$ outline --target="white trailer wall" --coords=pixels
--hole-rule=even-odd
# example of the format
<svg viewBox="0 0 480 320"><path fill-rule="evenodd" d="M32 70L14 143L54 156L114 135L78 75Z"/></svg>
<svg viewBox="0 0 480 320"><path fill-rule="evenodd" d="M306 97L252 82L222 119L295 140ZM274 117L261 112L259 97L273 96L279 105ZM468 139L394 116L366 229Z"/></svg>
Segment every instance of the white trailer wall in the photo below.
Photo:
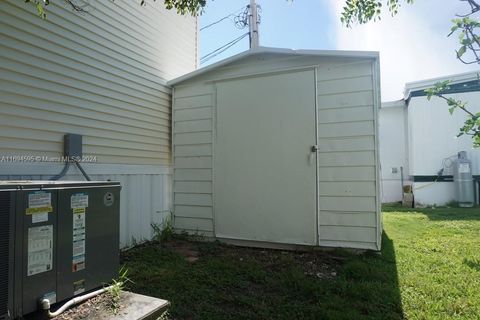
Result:
<svg viewBox="0 0 480 320"><path fill-rule="evenodd" d="M412 97L408 105L409 140L415 143L410 143L409 148L410 175L414 176L423 175L436 175L438 170L442 168L442 160L455 154L460 151L466 151L472 163L473 175L480 175L480 150L473 148L472 139L468 136L456 137L466 118L466 113L460 110L456 110L451 116L448 110L448 106L444 100L434 97L429 101L424 97ZM469 92L446 95L450 97L468 102L468 108L473 112L480 112L480 94L477 92Z"/></svg>
<svg viewBox="0 0 480 320"><path fill-rule="evenodd" d="M408 144L407 127L407 107L405 101L401 100L395 102L387 103L383 103L379 113L379 143L381 171L382 203L388 203L402 201L401 167L403 168L404 184L409 182L408 158L407 149Z"/></svg>
<svg viewBox="0 0 480 320"><path fill-rule="evenodd" d="M86 14L74 13L65 1L51 1L47 8L47 20L39 18L33 5L16 0L0 1L0 156L43 156L52 159L60 157L63 152L63 134L74 133L83 135L83 155L96 157L96 163L84 164L85 170L97 179L115 179L122 182L121 242L123 247L152 236L151 223L161 222L170 209L171 153L171 90L166 84L167 80L195 69L197 64L197 18L180 16L163 8L163 2L151 3L145 8L135 1L89 1ZM61 171L63 163L26 163L12 162L6 159L0 167L1 178L47 178ZM82 178L76 169L71 168L66 178Z"/></svg>
<svg viewBox="0 0 480 320"><path fill-rule="evenodd" d="M445 101L435 97L430 102L424 97L412 97L408 106L409 165L409 174L414 177L431 176L436 176L438 171L443 168L443 159L456 155L460 151L466 151L469 158L472 162L473 175L480 175L480 150L473 148L471 136L456 137L466 118L466 114L460 110L456 110L451 116L448 110L448 106ZM414 182L415 203L430 205L434 204L442 205L456 199L453 182ZM476 92L469 92L446 95L450 97L468 102L468 108L473 112L480 112L480 94ZM453 175L448 166L450 162L446 161L445 175Z"/></svg>

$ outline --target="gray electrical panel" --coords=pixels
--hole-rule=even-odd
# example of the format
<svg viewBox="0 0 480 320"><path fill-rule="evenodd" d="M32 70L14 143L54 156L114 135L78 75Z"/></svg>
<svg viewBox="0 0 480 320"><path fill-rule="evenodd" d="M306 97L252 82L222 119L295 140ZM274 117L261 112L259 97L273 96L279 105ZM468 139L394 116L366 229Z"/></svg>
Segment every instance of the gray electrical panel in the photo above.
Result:
<svg viewBox="0 0 480 320"><path fill-rule="evenodd" d="M69 133L69 134L64 135L64 156L68 157L70 159L81 159L81 158L83 154L82 147L82 135Z"/></svg>
<svg viewBox="0 0 480 320"><path fill-rule="evenodd" d="M118 275L119 257L119 220L120 186L118 182L66 181L0 181L0 319L14 319L35 311L39 309L39 299L48 298L52 304L62 301L96 288L108 283Z"/></svg>

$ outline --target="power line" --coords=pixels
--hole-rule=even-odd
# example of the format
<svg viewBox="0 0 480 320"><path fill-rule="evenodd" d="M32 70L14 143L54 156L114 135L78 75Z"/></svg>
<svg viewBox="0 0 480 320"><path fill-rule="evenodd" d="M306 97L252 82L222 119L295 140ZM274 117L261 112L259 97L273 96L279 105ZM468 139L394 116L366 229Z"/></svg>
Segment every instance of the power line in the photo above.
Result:
<svg viewBox="0 0 480 320"><path fill-rule="evenodd" d="M230 17L234 16L233 14L229 14L229 15L222 18L212 23L201 28L200 27L200 31L201 31L208 28L221 22L226 19L230 18Z"/></svg>
<svg viewBox="0 0 480 320"><path fill-rule="evenodd" d="M234 17L238 15L236 14L240 11L245 9L245 7L242 7L237 10L220 19L205 26L201 28L200 27L200 32L201 31L208 28L213 26L231 17Z"/></svg>
<svg viewBox="0 0 480 320"><path fill-rule="evenodd" d="M237 43L248 35L249 34L248 32L244 34L235 39L220 47L211 52L203 57L201 57L201 63L204 63L212 58L225 51Z"/></svg>
<svg viewBox="0 0 480 320"><path fill-rule="evenodd" d="M240 41L248 35L249 35L249 32L248 32L244 34L224 45L218 48L206 55L202 57L201 56L200 63L202 64L208 61L218 55L222 53Z"/></svg>

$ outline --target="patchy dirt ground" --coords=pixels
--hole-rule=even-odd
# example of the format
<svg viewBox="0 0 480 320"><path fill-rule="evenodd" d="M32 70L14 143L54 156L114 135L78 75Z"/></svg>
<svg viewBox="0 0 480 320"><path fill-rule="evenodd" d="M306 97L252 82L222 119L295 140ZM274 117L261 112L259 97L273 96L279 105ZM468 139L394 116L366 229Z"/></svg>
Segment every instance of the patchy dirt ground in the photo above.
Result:
<svg viewBox="0 0 480 320"><path fill-rule="evenodd" d="M217 242L193 241L185 237L181 237L165 242L149 242L122 253L122 263L129 271L129 278L134 282L128 287L131 291L171 301L169 312L171 319L323 319L322 315L331 305L334 316L326 319L352 319L346 316L358 314L355 308L343 315L345 311L350 305L348 296L364 296L365 288L351 290L352 280L373 271L371 262L382 257L374 257L372 261L364 255L341 250L324 251L320 250L298 251L275 250L233 246ZM384 294L387 289L377 290L372 294L385 295L389 300L395 291ZM357 310L364 308L363 300L354 298ZM341 307L335 302L342 302Z"/></svg>
<svg viewBox="0 0 480 320"><path fill-rule="evenodd" d="M254 259L263 265L263 267L273 272L281 271L286 267L280 262L283 260L291 260L295 264L302 269L305 275L315 277L322 279L329 279L333 278L337 275L336 266L345 260L343 257L334 255L330 252L320 251L309 251L305 252L299 251L289 251L281 250L240 247L215 243L212 244L199 242L195 242L177 239L169 242L163 245L164 248L175 252L184 257L189 263L194 263L203 257L205 258L212 255L221 255L242 262L246 259Z"/></svg>
<svg viewBox="0 0 480 320"><path fill-rule="evenodd" d="M97 320L106 318L108 316L116 314L121 314L124 308L124 298L122 293L119 299L116 303L116 308L113 307L113 299L110 293L106 292L73 307L67 310L60 315L54 318L50 318L45 314L41 312L33 313L25 316L24 320L43 320L47 319L60 320ZM54 305L51 310L56 311L62 304L61 302L58 306Z"/></svg>
<svg viewBox="0 0 480 320"><path fill-rule="evenodd" d="M116 313L121 313L123 308L124 308L122 295L115 308L113 307L112 296L107 292L84 302L66 311L57 317L53 318L55 320L97 320L105 318L106 315L110 315Z"/></svg>

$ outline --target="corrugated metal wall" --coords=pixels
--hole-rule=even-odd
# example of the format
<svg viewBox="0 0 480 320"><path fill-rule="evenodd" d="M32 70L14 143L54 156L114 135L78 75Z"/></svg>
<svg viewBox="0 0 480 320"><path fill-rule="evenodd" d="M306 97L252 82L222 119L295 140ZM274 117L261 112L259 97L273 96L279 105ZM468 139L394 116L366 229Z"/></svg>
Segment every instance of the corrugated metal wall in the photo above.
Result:
<svg viewBox="0 0 480 320"><path fill-rule="evenodd" d="M334 66L317 69L318 141L319 146L318 161L319 218L320 245L376 248L378 227L377 212L378 200L376 156L376 125L374 65L371 61Z"/></svg>
<svg viewBox="0 0 480 320"><path fill-rule="evenodd" d="M201 85L193 87L180 87L175 89L173 124L174 158L174 198L175 228L179 231L202 234L206 236L213 236L213 152L214 88L210 85Z"/></svg>
<svg viewBox="0 0 480 320"><path fill-rule="evenodd" d="M121 242L123 247L152 236L151 223L161 222L170 209L171 159L171 91L166 85L166 81L195 69L197 64L197 19L189 16L178 16L175 11L164 10L162 1L150 2L143 8L138 2L125 0L107 1L89 1L84 14L76 13L63 1L52 1L47 8L47 20L39 18L33 6L17 0L1 0L0 6L0 156L44 156L55 158L63 154L63 134L70 133L83 134L84 156L96 156L96 164L84 164L86 171L95 179L112 179L122 182ZM1 165L0 175L4 178L47 179L61 170L61 163L39 165L35 163L10 163ZM79 174L66 176L67 178L83 179Z"/></svg>

